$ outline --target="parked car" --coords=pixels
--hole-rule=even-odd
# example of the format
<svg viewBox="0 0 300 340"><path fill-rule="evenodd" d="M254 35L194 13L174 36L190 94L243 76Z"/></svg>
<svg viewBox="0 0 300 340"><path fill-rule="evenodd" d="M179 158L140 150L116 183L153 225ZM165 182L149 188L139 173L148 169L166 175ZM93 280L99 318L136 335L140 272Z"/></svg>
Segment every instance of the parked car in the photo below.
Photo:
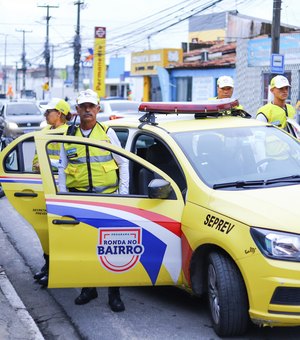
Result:
<svg viewBox="0 0 300 340"><path fill-rule="evenodd" d="M42 111L34 101L22 101L16 101L8 102L4 104L1 110L0 115L4 120L4 130L3 135L6 137L15 137L21 134L38 130L45 126L46 126L46 121Z"/></svg>
<svg viewBox="0 0 300 340"><path fill-rule="evenodd" d="M106 100L127 100L127 98L119 96L107 96L109 97L101 98L101 101Z"/></svg>
<svg viewBox="0 0 300 340"><path fill-rule="evenodd" d="M135 117L133 116L139 117L140 115L138 108L140 103L138 102L118 99L114 100L100 99L100 111L97 115L97 121L101 122L116 119L130 117ZM72 106L71 104L71 109L73 116L72 120L67 124L73 124L76 118L76 124L80 124L80 118L76 111L76 103Z"/></svg>
<svg viewBox="0 0 300 340"><path fill-rule="evenodd" d="M236 101L224 100L218 103L144 103L140 104L141 117L133 120L118 119L107 122L115 131L125 149L89 138L34 133L22 136L10 144L0 155L0 181L8 199L15 208L35 228L45 252L50 254L49 288L115 286L146 286L171 285L185 288L193 294L207 296L213 329L221 337L240 335L246 332L250 320L259 326L300 326L300 256L300 214L298 203L300 192L300 142L284 131L272 125L259 121L242 111L231 110L237 105ZM51 143L72 143L73 150L83 148L98 148L118 154L129 160L129 193L125 195L84 192L58 192L55 175L50 163ZM40 162L41 174L32 173L32 159L23 156L26 145L34 142Z"/></svg>
<svg viewBox="0 0 300 340"><path fill-rule="evenodd" d="M21 98L32 99L36 99L36 92L33 90L21 90Z"/></svg>
<svg viewBox="0 0 300 340"><path fill-rule="evenodd" d="M115 99L117 100L101 100L100 103L100 111L97 116L97 120L100 121L105 121L113 119L121 118L126 117L130 115L139 115L138 107L139 107L140 102L125 100Z"/></svg>

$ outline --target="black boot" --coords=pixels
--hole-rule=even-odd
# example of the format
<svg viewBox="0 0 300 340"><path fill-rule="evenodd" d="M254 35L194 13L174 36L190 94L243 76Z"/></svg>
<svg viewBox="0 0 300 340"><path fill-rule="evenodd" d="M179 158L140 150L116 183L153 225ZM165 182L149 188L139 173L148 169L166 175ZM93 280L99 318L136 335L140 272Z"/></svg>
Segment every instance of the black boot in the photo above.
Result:
<svg viewBox="0 0 300 340"><path fill-rule="evenodd" d="M78 305L82 305L87 303L93 299L97 298L98 296L98 294L96 288L82 288L80 295L76 298L74 302Z"/></svg>
<svg viewBox="0 0 300 340"><path fill-rule="evenodd" d="M38 281L45 276L46 273L48 276L49 262L49 255L48 255L44 253L45 264L44 265L39 272L38 272L34 275L34 279Z"/></svg>
<svg viewBox="0 0 300 340"><path fill-rule="evenodd" d="M108 303L112 311L117 312L121 312L125 310L125 306L122 300L121 300L119 287L109 287L108 290L108 296L109 300Z"/></svg>
<svg viewBox="0 0 300 340"><path fill-rule="evenodd" d="M38 280L38 282L43 288L48 286L48 272L46 272L43 277Z"/></svg>

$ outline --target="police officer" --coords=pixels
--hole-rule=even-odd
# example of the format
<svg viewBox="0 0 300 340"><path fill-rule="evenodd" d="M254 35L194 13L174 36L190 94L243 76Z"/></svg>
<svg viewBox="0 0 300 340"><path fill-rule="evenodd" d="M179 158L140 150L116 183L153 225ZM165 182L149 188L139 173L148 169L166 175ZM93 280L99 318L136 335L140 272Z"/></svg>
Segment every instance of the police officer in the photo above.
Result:
<svg viewBox="0 0 300 340"><path fill-rule="evenodd" d="M44 115L47 122L47 126L41 131L46 133L50 130L56 129L56 132L66 133L68 126L67 121L71 120L72 116L70 112L70 106L65 100L58 98L54 98L46 105L41 105L41 107L44 111ZM50 157L52 166L57 167L59 159L60 149L60 144L52 144L48 146L51 150L51 154ZM40 172L38 161L37 154L35 154L33 161L33 171Z"/></svg>
<svg viewBox="0 0 300 340"><path fill-rule="evenodd" d="M91 163L83 162L81 160L87 157L85 148L81 148L76 144L67 143L62 146L60 156L60 163L58 167L59 173L59 191L86 192L113 193L117 191L122 194L127 194L129 183L128 160L116 154L112 154L108 151L90 148L90 156L96 156ZM74 135L109 142L117 146L121 147L120 142L114 130L109 128L103 124L98 123L96 119L98 113L100 109L98 96L96 92L89 89L79 93L76 109L80 117L80 125L70 134ZM108 287L109 305L114 312L120 312L125 310L124 302L121 299L118 287ZM80 295L75 300L75 304L81 305L87 303L98 296L96 288L82 288ZM99 165L99 158L103 158L101 164L105 163L105 172Z"/></svg>
<svg viewBox="0 0 300 340"><path fill-rule="evenodd" d="M292 105L286 104L286 100L288 97L289 92L290 84L287 78L281 75L277 75L271 79L270 86L270 90L274 97L273 102L267 104L263 106L258 109L256 117L258 120L268 122L281 128L286 130L287 122L287 117L294 118L295 114L295 110Z"/></svg>
<svg viewBox="0 0 300 340"><path fill-rule="evenodd" d="M55 128L56 132L66 133L68 126L67 121L71 120L70 106L67 102L62 99L58 98L54 98L46 105L41 105L41 107L44 111L44 114L47 122L47 126L41 131L46 133L50 130L54 130ZM35 273L34 278L43 288L48 285L49 254L44 253L45 264L44 265L39 272ZM57 170L59 160L60 150L60 144L50 144L47 148L51 150L50 153L50 159L52 168ZM40 172L40 168L37 155L36 153L33 159L32 169L36 172Z"/></svg>
<svg viewBox="0 0 300 340"><path fill-rule="evenodd" d="M231 98L233 94L234 88L234 79L229 76L220 76L217 81L217 96L213 98L210 98L210 100L215 99L222 99ZM238 107L234 107L237 109L243 110L243 106L241 105L236 106Z"/></svg>

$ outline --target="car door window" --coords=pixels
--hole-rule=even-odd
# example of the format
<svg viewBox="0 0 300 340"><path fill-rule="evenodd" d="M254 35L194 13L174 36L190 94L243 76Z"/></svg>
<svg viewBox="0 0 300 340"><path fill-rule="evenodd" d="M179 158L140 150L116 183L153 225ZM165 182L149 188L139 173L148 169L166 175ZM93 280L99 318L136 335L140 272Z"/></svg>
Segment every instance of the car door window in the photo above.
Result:
<svg viewBox="0 0 300 340"><path fill-rule="evenodd" d="M5 158L4 163L4 168L6 172L29 173L33 173L32 164L33 159L35 155L35 146L33 137L26 139L19 143L10 151Z"/></svg>
<svg viewBox="0 0 300 340"><path fill-rule="evenodd" d="M129 133L128 129L120 129L114 128L114 132L115 131L120 142L122 147L125 148Z"/></svg>
<svg viewBox="0 0 300 340"><path fill-rule="evenodd" d="M162 176L144 165L132 159L128 159L129 171L129 191L128 195L141 196L148 195L148 187L150 182L154 179L162 179ZM75 179L77 169L72 163L72 153L74 154L74 158L79 153L81 149L88 150L89 155L100 155L103 150L104 149L90 144L85 139L84 143L76 142L72 143L71 151L68 149L69 157L69 167L64 172L69 174L69 180L72 175ZM51 159L54 150L58 143L59 142L54 141L47 143L46 151L48 159L51 164L52 179L56 185L57 183L56 170ZM86 173L88 174L90 170L93 166L96 156L92 156L82 159L83 167L86 167ZM84 191L79 194L86 195L107 195L107 193L99 191L96 188L89 191ZM101 171L107 174L111 171L117 170L117 165L113 168L105 164L101 164ZM76 195L76 192L64 192L60 193L58 187L56 187L57 193L61 194ZM171 190L169 198L174 200L175 195L173 190ZM85 186L87 188L90 183L87 175ZM92 181L96 177L92 173L91 177ZM117 191L113 194L119 194ZM136 172L138 168L139 172Z"/></svg>
<svg viewBox="0 0 300 340"><path fill-rule="evenodd" d="M145 134L139 134L135 139L132 145L132 152L143 158L160 169L171 177L176 183L179 187L182 193L186 190L186 183L185 178L183 172L171 150L167 146L167 145L160 140L152 136ZM150 175L146 169L137 168L132 170L135 175L139 176L141 190L145 190L145 186L143 186L143 183L147 182L147 178L151 178L151 176L156 176L155 174Z"/></svg>

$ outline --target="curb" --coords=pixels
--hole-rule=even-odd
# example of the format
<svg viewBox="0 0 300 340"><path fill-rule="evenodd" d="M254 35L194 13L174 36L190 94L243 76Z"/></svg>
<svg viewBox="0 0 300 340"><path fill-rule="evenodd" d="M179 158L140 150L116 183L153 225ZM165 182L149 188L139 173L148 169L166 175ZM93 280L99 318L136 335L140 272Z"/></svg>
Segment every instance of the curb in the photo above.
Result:
<svg viewBox="0 0 300 340"><path fill-rule="evenodd" d="M35 322L29 313L12 285L5 273L3 269L0 266L0 289L8 301L10 305L14 310L16 314L16 316L22 323L26 328L31 337L31 338L27 340L45 340Z"/></svg>

